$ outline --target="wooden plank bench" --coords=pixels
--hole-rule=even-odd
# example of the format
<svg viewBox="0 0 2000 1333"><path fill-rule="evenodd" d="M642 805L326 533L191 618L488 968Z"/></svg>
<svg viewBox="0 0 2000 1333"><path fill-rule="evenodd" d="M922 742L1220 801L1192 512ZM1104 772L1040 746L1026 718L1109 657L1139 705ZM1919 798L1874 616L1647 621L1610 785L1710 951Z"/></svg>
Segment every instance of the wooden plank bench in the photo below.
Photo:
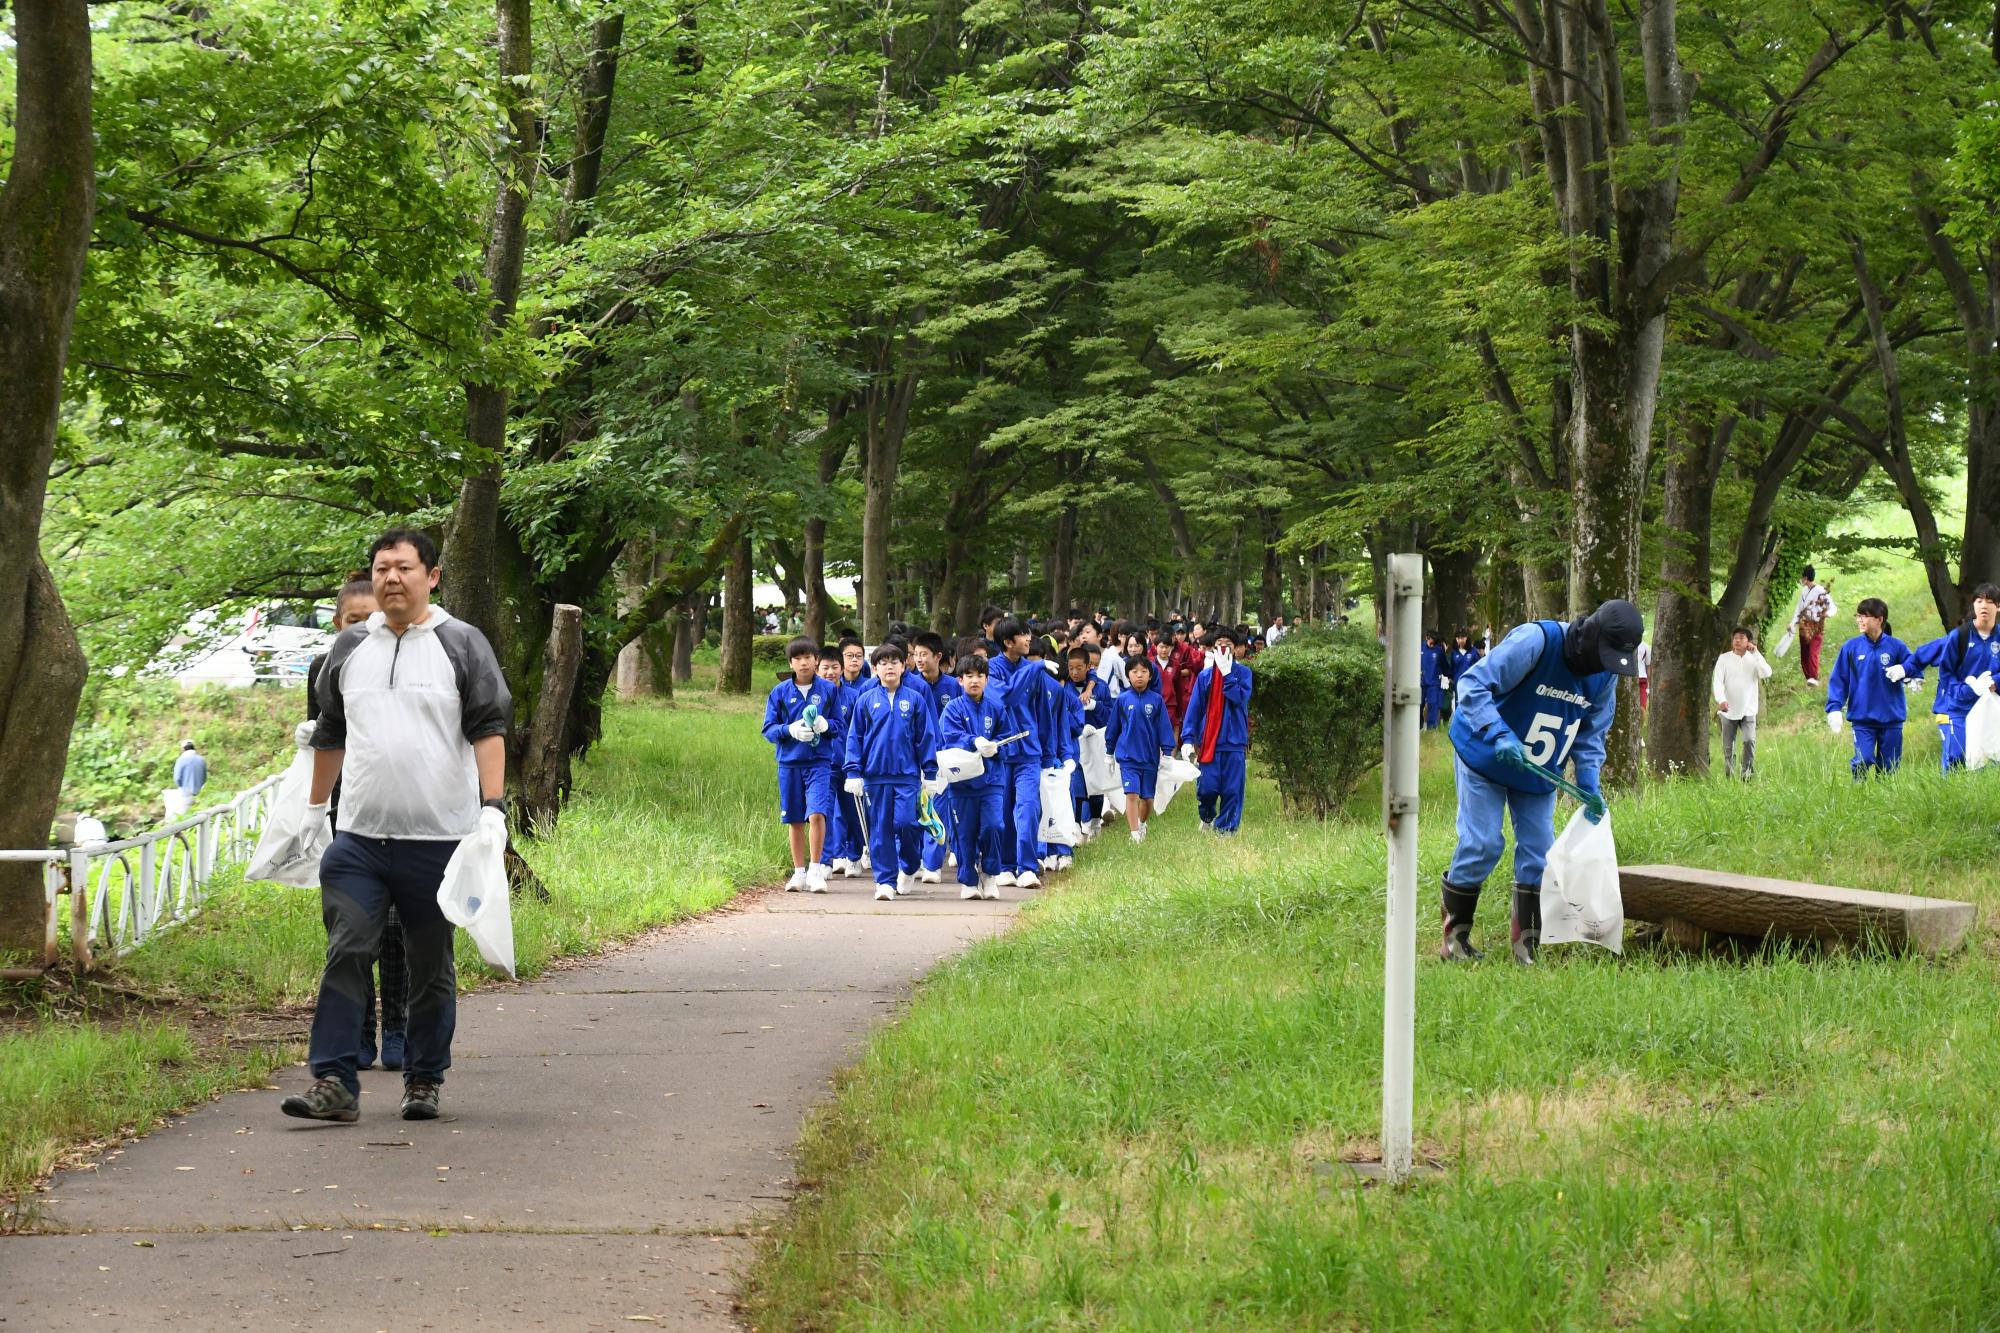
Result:
<svg viewBox="0 0 2000 1333"><path fill-rule="evenodd" d="M1707 932L1761 939L1814 940L1824 943L1875 940L1892 949L1936 956L1961 947L1978 914L1974 903L1838 887L1669 865L1620 866L1620 883L1625 917L1663 924L1674 941L1698 946Z"/></svg>

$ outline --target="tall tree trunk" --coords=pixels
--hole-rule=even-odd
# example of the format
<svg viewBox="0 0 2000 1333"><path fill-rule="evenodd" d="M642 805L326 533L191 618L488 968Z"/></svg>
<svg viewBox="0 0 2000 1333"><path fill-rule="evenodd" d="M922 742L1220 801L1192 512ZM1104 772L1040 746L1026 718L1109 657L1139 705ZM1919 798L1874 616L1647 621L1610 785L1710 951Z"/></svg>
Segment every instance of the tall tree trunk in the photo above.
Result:
<svg viewBox="0 0 2000 1333"><path fill-rule="evenodd" d="M688 594L676 610L673 628L674 637L670 678L674 684L686 684L692 680L692 652L705 634L706 610L712 594L710 589L702 588Z"/></svg>
<svg viewBox="0 0 2000 1333"><path fill-rule="evenodd" d="M751 602L754 590L753 559L750 538L746 535L735 540L725 578L718 692L729 694L749 694L752 686L751 646L754 632Z"/></svg>
<svg viewBox="0 0 2000 1333"><path fill-rule="evenodd" d="M1967 487L1958 584L1960 614L1969 609L1971 591L1982 582L2000 582L2000 242L1988 236L1974 253L1975 262L1968 265L1944 230L1943 220L1927 205L1916 210L1937 269L1950 293L1962 328L1969 380L1966 435ZM1944 624L1952 624L1959 616L1947 614ZM2000 11L1996 12L1995 30L2000 34Z"/></svg>
<svg viewBox="0 0 2000 1333"><path fill-rule="evenodd" d="M442 558L452 615L479 628L505 657L498 553L499 505L510 396L506 384L480 376L491 372L476 371L463 385L467 404L467 439L481 458L478 469L463 480ZM531 0L495 0L498 64L495 96L507 115L509 133L487 237L484 276L490 297L488 342L511 324L517 307L525 248L525 220L536 173L540 133L527 83L532 75Z"/></svg>
<svg viewBox="0 0 2000 1333"><path fill-rule="evenodd" d="M1477 570L1480 554L1476 549L1444 552L1433 551L1430 556L1433 575L1432 597L1427 607L1429 624L1448 639L1457 627L1468 625L1477 593Z"/></svg>
<svg viewBox="0 0 2000 1333"><path fill-rule="evenodd" d="M1064 504L1060 510L1053 539L1049 572L1049 607L1052 615L1058 618L1065 617L1071 607L1078 516L1076 505Z"/></svg>
<svg viewBox="0 0 2000 1333"><path fill-rule="evenodd" d="M1656 773L1701 777L1708 771L1713 662L1720 645L1716 612L1712 604L1712 505L1715 480L1710 461L1722 457L1714 426L1699 422L1669 441L1665 473L1665 539L1652 642L1647 719L1649 764Z"/></svg>
<svg viewBox="0 0 2000 1333"><path fill-rule="evenodd" d="M864 467L863 536L861 593L862 637L870 644L880 643L886 634L889 618L890 544L894 498L901 451L918 378L914 368L892 378L892 344L885 340L879 357L876 382L869 389Z"/></svg>
<svg viewBox="0 0 2000 1333"><path fill-rule="evenodd" d="M845 408L837 404L830 413L829 425L820 445L817 463L818 496L805 524L804 549L802 556L805 596L806 635L821 643L827 642L829 627L836 619L832 600L825 586L825 546L827 519L823 508L830 488L845 460L849 445L847 435L838 425Z"/></svg>
<svg viewBox="0 0 2000 1333"><path fill-rule="evenodd" d="M1262 562L1259 603L1261 627L1268 628L1283 611L1284 585L1283 572L1278 545L1282 532L1279 513L1274 509L1265 509L1260 515L1263 527Z"/></svg>
<svg viewBox="0 0 2000 1333"><path fill-rule="evenodd" d="M6 774L8 793L0 805L0 848L32 850L47 847L59 797L71 729L86 675L85 660L38 544L60 411L67 352L95 207L91 29L84 0L40 0L14 6L14 142L8 175L0 191L0 446L0 774ZM43 943L46 902L38 863L0 863L0 949L38 949Z"/></svg>

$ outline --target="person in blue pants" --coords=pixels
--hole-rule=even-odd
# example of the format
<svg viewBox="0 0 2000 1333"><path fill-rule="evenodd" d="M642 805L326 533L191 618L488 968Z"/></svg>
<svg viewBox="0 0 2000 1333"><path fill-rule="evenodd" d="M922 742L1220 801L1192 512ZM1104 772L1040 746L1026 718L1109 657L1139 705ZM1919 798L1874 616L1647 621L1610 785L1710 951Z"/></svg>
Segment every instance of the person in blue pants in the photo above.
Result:
<svg viewBox="0 0 2000 1333"><path fill-rule="evenodd" d="M1039 720L1046 707L1042 694L1044 683L1054 683L1036 659L1027 658L1032 633L1020 618L1009 617L997 622L994 633L1002 654L988 659L988 694L1004 710L1007 734L1027 733L1003 748L1003 806L1011 823L1011 837L1003 835L1003 867L997 886L1041 887L1038 875L1040 806L1039 785L1042 766L1044 730Z"/></svg>
<svg viewBox="0 0 2000 1333"><path fill-rule="evenodd" d="M1240 826L1247 778L1246 756L1249 739L1249 705L1253 690L1252 671L1234 660L1238 644L1235 631L1223 626L1205 637L1206 664L1194 681L1180 727L1181 756L1199 763L1201 770L1196 786L1200 827L1221 835L1234 834Z"/></svg>
<svg viewBox="0 0 2000 1333"><path fill-rule="evenodd" d="M857 800L845 791L844 783L850 775L846 763L845 724L857 691L844 674L841 651L830 645L822 645L819 651L818 676L832 686L833 711L828 717L831 727L825 739L831 748L830 760L834 790L834 816L829 822L820 860L829 873L848 877L860 873L859 863L864 839Z"/></svg>
<svg viewBox="0 0 2000 1333"><path fill-rule="evenodd" d="M1553 619L1521 625L1459 679L1449 736L1454 749L1457 790L1457 843L1441 884L1442 960L1475 961L1484 956L1469 939L1480 892L1504 849L1502 816L1511 816L1515 843L1510 937L1515 961L1531 965L1539 943L1541 879L1554 835L1555 787L1525 766L1530 762L1556 772L1573 765L1576 784L1590 795L1585 810L1593 822L1604 816L1600 774L1615 707L1617 677L1635 675L1644 622L1633 603L1620 599L1606 602L1589 616L1567 625Z"/></svg>
<svg viewBox="0 0 2000 1333"><path fill-rule="evenodd" d="M1420 651L1419 678L1422 690L1421 728L1426 731L1440 727L1445 700L1449 665L1448 653L1437 630L1427 630Z"/></svg>
<svg viewBox="0 0 2000 1333"><path fill-rule="evenodd" d="M831 733L835 686L816 676L819 648L811 639L797 636L786 648L792 673L775 686L768 697L762 733L777 749L780 822L787 827L793 859L793 870L785 891L826 892L827 868L821 864L829 819L833 812L832 748L825 739Z"/></svg>
<svg viewBox="0 0 2000 1333"><path fill-rule="evenodd" d="M1887 604L1878 598L1864 598L1857 607L1856 622L1861 632L1841 645L1828 678L1827 715L1830 729L1837 735L1844 719L1853 729L1853 755L1850 762L1851 774L1858 779L1873 771L1884 774L1895 771L1901 761L1904 726L1907 718L1906 689L1922 678L1907 671L1910 649L1892 634Z"/></svg>
<svg viewBox="0 0 2000 1333"><path fill-rule="evenodd" d="M2000 586L1984 582L1973 591L1971 615L1958 627L1911 652L1899 671L1892 668L1888 679L1899 684L1904 675L1934 666L1941 672L1933 701L1933 718L1940 730L1942 771L1948 773L1965 763L1965 718L1982 695L1993 692L2000 673L2000 633L1996 633L1996 617L2000 617Z"/></svg>
<svg viewBox="0 0 2000 1333"><path fill-rule="evenodd" d="M1007 833L1004 805L1005 769L998 761L1006 721L1005 710L987 695L988 667L983 654L966 651L957 663L957 680L962 692L945 705L940 724L940 747L973 750L986 762L981 775L953 784L954 823L952 829L961 899L998 899L998 878L1003 870L1002 841Z"/></svg>
<svg viewBox="0 0 2000 1333"><path fill-rule="evenodd" d="M910 680L925 685L932 702L934 723L941 724L943 711L950 701L962 692L959 679L946 668L946 646L942 637L935 632L925 631L916 634L909 648ZM932 807L945 831L944 839L938 840L927 829L922 838L920 879L929 883L940 883L946 862L956 851L952 832L956 794L953 787L947 786L933 796Z"/></svg>
<svg viewBox="0 0 2000 1333"><path fill-rule="evenodd" d="M917 882L921 829L917 819L918 792L926 769L935 765L936 733L925 693L904 684L904 653L899 646L886 642L872 654L877 686L861 693L847 728L847 756L853 775L845 781L848 793L865 797L869 847L876 884L875 899L886 900L912 892Z"/></svg>

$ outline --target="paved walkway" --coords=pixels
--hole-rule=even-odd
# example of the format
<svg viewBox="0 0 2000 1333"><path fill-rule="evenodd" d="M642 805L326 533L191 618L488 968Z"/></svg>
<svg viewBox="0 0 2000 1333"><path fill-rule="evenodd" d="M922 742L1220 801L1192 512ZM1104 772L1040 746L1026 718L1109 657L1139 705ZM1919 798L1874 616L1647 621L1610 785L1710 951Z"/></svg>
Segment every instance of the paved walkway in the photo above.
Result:
<svg viewBox="0 0 2000 1333"><path fill-rule="evenodd" d="M789 1155L807 1111L924 970L969 941L1005 928L1012 903L959 902L950 883L893 904L873 904L861 880L837 881L825 897L765 892L644 946L528 984L464 996L441 1121L418 1125L397 1118L401 1074L366 1072L359 1124L325 1125L281 1117L278 1100L310 1082L303 1066L284 1070L273 1089L232 1094L130 1144L92 1170L60 1174L44 1197L43 1234L0 1238L0 1329L255 1329L730 1328L732 1270L750 1254L750 1228L789 1198Z"/></svg>

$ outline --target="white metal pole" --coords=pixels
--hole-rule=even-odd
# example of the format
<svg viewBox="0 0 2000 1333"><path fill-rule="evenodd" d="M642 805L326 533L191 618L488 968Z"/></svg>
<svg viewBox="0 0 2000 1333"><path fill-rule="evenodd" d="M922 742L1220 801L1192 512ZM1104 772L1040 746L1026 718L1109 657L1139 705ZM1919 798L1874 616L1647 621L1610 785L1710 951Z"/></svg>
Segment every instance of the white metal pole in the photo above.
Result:
<svg viewBox="0 0 2000 1333"><path fill-rule="evenodd" d="M1412 1169L1414 998L1416 961L1418 748L1422 692L1420 679L1423 557L1419 554L1391 554L1388 559L1387 583L1389 594L1384 742L1385 746L1384 812L1387 843L1387 909L1386 918L1382 1153L1384 1174L1392 1185L1406 1181Z"/></svg>

